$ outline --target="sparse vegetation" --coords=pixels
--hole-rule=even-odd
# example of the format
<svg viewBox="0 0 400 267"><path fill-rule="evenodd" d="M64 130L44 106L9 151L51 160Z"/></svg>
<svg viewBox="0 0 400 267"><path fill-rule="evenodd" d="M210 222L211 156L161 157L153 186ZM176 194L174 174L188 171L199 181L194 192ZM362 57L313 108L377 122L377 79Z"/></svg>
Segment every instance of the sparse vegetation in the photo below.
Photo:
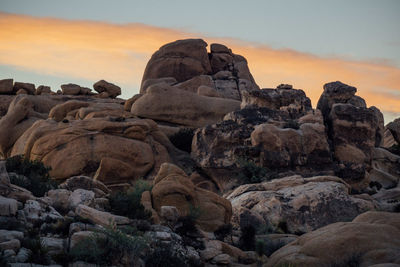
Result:
<svg viewBox="0 0 400 267"><path fill-rule="evenodd" d="M241 234L239 242L239 246L241 249L246 251L255 250L255 232L256 234L255 228L251 225L250 225L243 227L241 230L242 233Z"/></svg>
<svg viewBox="0 0 400 267"><path fill-rule="evenodd" d="M44 265L46 265L50 264L50 260L51 260L48 249L40 239L38 236L37 237L24 239L22 243L22 246L30 250L31 251L29 254L28 258L28 262L33 263Z"/></svg>
<svg viewBox="0 0 400 267"><path fill-rule="evenodd" d="M288 120L283 126L283 128L289 128L293 129L298 130L300 127L299 123L295 120Z"/></svg>
<svg viewBox="0 0 400 267"><path fill-rule="evenodd" d="M109 200L111 209L115 214L128 217L132 219L148 219L151 217L151 213L147 211L141 203L141 196L144 191L150 191L152 187L150 184L142 180L137 181L133 190L125 192L118 192L110 196Z"/></svg>
<svg viewBox="0 0 400 267"><path fill-rule="evenodd" d="M185 262L184 258L175 251L172 249L171 245L167 244L163 244L159 243L161 244L157 244L156 248L146 257L145 261L145 265L148 267L183 267L187 266L186 262Z"/></svg>
<svg viewBox="0 0 400 267"><path fill-rule="evenodd" d="M190 153L191 151L192 140L194 135L194 130L190 128L183 128L178 131L178 132L174 134L169 138L172 144L177 148L183 151Z"/></svg>
<svg viewBox="0 0 400 267"><path fill-rule="evenodd" d="M269 180L267 178L267 173L268 175L267 169L259 166L252 160L239 159L238 162L239 167L241 168L241 172L239 174L239 179L245 183L259 183L265 180Z"/></svg>
<svg viewBox="0 0 400 267"><path fill-rule="evenodd" d="M10 179L13 184L23 187L32 192L33 195L37 197L42 197L49 190L57 188L57 183L50 178L49 174L50 168L45 166L42 162L36 160L32 161L26 158L21 155L17 155L6 160L6 167L8 172L13 172L18 175L10 175Z"/></svg>
<svg viewBox="0 0 400 267"><path fill-rule="evenodd" d="M97 230L93 235L81 241L70 250L70 257L75 261L81 260L87 262L97 264L103 266L110 266L114 264L121 263L126 266L134 265L133 264L139 255L139 253L148 246L146 240L142 237L138 235L130 235L119 229L114 225L110 225L101 230Z"/></svg>
<svg viewBox="0 0 400 267"><path fill-rule="evenodd" d="M229 234L231 237L231 242L232 240L232 224L228 223L230 224L225 224L219 227L214 233L215 236L217 240L224 241L224 240Z"/></svg>

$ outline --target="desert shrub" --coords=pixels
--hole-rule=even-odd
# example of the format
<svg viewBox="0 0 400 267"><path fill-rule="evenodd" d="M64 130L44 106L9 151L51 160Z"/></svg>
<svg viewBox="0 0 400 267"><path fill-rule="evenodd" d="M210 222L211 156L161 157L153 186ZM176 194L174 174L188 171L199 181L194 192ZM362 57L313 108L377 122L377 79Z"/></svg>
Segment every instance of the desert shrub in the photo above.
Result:
<svg viewBox="0 0 400 267"><path fill-rule="evenodd" d="M57 188L57 183L50 178L49 174L50 168L45 166L42 162L36 160L32 161L26 158L21 155L16 155L18 156L11 157L6 160L6 167L8 172L14 172L19 175L11 175L10 178L11 183L15 184L24 188L32 192L34 196L38 197L42 197L49 190Z"/></svg>
<svg viewBox="0 0 400 267"><path fill-rule="evenodd" d="M68 236L69 232L69 229L70 225L73 221L74 220L70 218L66 218L63 220L57 220L54 222L52 222L44 224L43 225L40 229L41 234L48 234L46 233L55 234L60 234L64 236Z"/></svg>
<svg viewBox="0 0 400 267"><path fill-rule="evenodd" d="M151 186L145 181L140 180L136 182L134 189L126 192L118 192L111 195L109 199L110 204L110 208L115 214L128 217L132 219L148 219L151 217L151 213L145 209L141 202L141 196L143 192L151 190Z"/></svg>
<svg viewBox="0 0 400 267"><path fill-rule="evenodd" d="M72 248L69 254L71 258L75 261L79 260L104 266L109 266L120 263L122 261L127 265L133 264L139 255L140 252L147 247L147 242L142 236L132 236L119 229L114 225L110 225L100 230L96 230L92 236L82 240Z"/></svg>
<svg viewBox="0 0 400 267"><path fill-rule="evenodd" d="M267 169L259 166L253 161L251 160L239 159L238 162L239 167L241 168L241 172L239 174L239 179L245 183L258 183L269 179L267 178L268 174L268 173Z"/></svg>
<svg viewBox="0 0 400 267"><path fill-rule="evenodd" d="M299 123L295 120L288 120L283 126L283 128L289 128L293 129L298 130L300 127Z"/></svg>
<svg viewBox="0 0 400 267"><path fill-rule="evenodd" d="M251 225L249 225L242 228L241 229L241 235L239 241L239 246L242 250L249 251L254 251L255 249L255 235L256 231L254 227Z"/></svg>
<svg viewBox="0 0 400 267"><path fill-rule="evenodd" d="M194 130L190 128L183 128L178 131L178 132L174 134L169 138L172 144L177 148L183 151L190 153L191 151L192 140L194 135Z"/></svg>
<svg viewBox="0 0 400 267"><path fill-rule="evenodd" d="M273 228L270 224L263 224L258 227L257 226L256 233L258 235L263 235L273 233L275 232L274 226Z"/></svg>
<svg viewBox="0 0 400 267"><path fill-rule="evenodd" d="M228 223L230 224L225 224L220 226L214 233L215 236L217 240L224 241L225 238L230 235L232 240L232 224Z"/></svg>
<svg viewBox="0 0 400 267"><path fill-rule="evenodd" d="M38 236L37 237L31 238L25 238L22 243L22 246L30 250L30 252L28 258L28 262L37 264L46 265L50 264L50 260L51 260L48 249Z"/></svg>
<svg viewBox="0 0 400 267"><path fill-rule="evenodd" d="M184 258L180 255L172 248L171 244L163 244L159 243L155 248L145 259L145 266L148 267L183 267L187 266L187 263L186 263Z"/></svg>
<svg viewBox="0 0 400 267"><path fill-rule="evenodd" d="M255 250L259 257L260 255L260 257L264 254L265 248L265 244L264 240L257 240L255 246Z"/></svg>

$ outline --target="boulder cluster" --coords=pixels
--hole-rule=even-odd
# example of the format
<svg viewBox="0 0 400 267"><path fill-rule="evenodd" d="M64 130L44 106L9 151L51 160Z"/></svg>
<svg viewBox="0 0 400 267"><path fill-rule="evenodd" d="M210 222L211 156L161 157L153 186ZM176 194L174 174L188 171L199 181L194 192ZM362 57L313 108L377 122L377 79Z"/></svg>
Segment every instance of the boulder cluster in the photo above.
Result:
<svg viewBox="0 0 400 267"><path fill-rule="evenodd" d="M186 39L166 44L153 54L145 69L139 93L128 100L119 99L121 88L103 80L94 83L93 90L74 84L64 84L55 94L49 87L17 82L7 79L0 81L0 262L14 267L32 263L83 266L99 265L128 266L396 266L400 263L400 118L385 126L382 113L375 107L368 107L364 99L357 95L357 88L338 81L326 83L315 109L304 91L283 83L274 88L259 88L250 72L246 59L222 44L212 44L207 52L207 43L200 39Z"/></svg>

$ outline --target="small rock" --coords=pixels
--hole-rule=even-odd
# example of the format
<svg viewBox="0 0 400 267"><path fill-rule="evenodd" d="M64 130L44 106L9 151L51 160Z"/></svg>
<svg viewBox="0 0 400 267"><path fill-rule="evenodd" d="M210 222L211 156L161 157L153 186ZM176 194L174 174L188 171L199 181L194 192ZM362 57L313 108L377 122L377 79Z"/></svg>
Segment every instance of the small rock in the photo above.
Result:
<svg viewBox="0 0 400 267"><path fill-rule="evenodd" d="M41 237L40 240L48 250L49 252L49 254L53 255L58 254L63 252L65 248L66 241L65 239L48 237Z"/></svg>
<svg viewBox="0 0 400 267"><path fill-rule="evenodd" d="M36 90L36 95L46 94L50 94L51 92L51 88L48 86L40 85Z"/></svg>
<svg viewBox="0 0 400 267"><path fill-rule="evenodd" d="M230 264L231 260L231 257L227 254L221 254L216 256L212 259L211 263L219 265L226 265Z"/></svg>
<svg viewBox="0 0 400 267"><path fill-rule="evenodd" d="M4 79L0 80L0 94L12 94L13 92L13 79Z"/></svg>
<svg viewBox="0 0 400 267"><path fill-rule="evenodd" d="M31 94L31 95L35 94L35 85L31 83L15 82L14 85L13 91L18 93L18 91L22 89L26 91L27 94Z"/></svg>
<svg viewBox="0 0 400 267"><path fill-rule="evenodd" d="M9 230L0 230L0 242L11 241L9 240L15 239L22 240L24 237L24 233L19 231Z"/></svg>
<svg viewBox="0 0 400 267"><path fill-rule="evenodd" d="M3 255L2 256L6 259L8 259L12 257L16 256L16 254L14 250L12 249L7 249L3 251Z"/></svg>
<svg viewBox="0 0 400 267"><path fill-rule="evenodd" d="M166 221L169 223L174 223L178 220L179 216L179 212L175 206L161 206L160 216Z"/></svg>
<svg viewBox="0 0 400 267"><path fill-rule="evenodd" d="M18 208L18 204L16 200L15 199L7 198L0 196L0 215L5 216L14 216L17 212Z"/></svg>
<svg viewBox="0 0 400 267"><path fill-rule="evenodd" d="M56 190L51 190L47 192L47 195L50 199L50 204L57 209L62 210L68 210L69 206L69 200L71 193L71 192L65 189L54 189Z"/></svg>
<svg viewBox="0 0 400 267"><path fill-rule="evenodd" d="M16 93L16 95L24 94L28 94L28 92L24 89L19 89Z"/></svg>
<svg viewBox="0 0 400 267"><path fill-rule="evenodd" d="M293 86L289 84L281 84L277 86L277 89L293 89Z"/></svg>
<svg viewBox="0 0 400 267"><path fill-rule="evenodd" d="M15 251L18 251L20 249L21 245L20 241L17 239L14 239L0 243L0 250L4 250L11 249Z"/></svg>
<svg viewBox="0 0 400 267"><path fill-rule="evenodd" d="M110 224L111 223L122 224L128 224L130 223L130 219L126 217L114 215L108 212L99 211L93 208L81 204L76 207L75 213L79 216L83 218L88 219L92 222L99 225L106 226Z"/></svg>
<svg viewBox="0 0 400 267"><path fill-rule="evenodd" d="M71 210L74 210L78 205L82 204L87 206L91 206L94 201L95 193L92 191L87 190L83 189L77 189L73 191L69 198L69 206Z"/></svg>
<svg viewBox="0 0 400 267"><path fill-rule="evenodd" d="M26 262L29 258L30 253L32 253L31 250L27 249L23 247L22 246L18 252L15 259L15 262L19 262L21 263Z"/></svg>
<svg viewBox="0 0 400 267"><path fill-rule="evenodd" d="M67 95L79 95L81 88L82 87L76 84L68 83L70 84L65 84L61 85L62 90L62 94Z"/></svg>

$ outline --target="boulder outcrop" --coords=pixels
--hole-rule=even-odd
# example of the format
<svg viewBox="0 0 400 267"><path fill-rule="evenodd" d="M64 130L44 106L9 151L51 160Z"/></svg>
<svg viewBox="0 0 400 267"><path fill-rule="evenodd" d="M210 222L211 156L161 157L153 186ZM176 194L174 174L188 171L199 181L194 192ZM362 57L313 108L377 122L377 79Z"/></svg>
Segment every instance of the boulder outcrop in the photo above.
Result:
<svg viewBox="0 0 400 267"><path fill-rule="evenodd" d="M175 87L169 86L166 84L158 84L148 87L146 93L138 99L137 99L132 106L131 112L136 116L154 119L154 120L173 123L188 126L199 127L221 121L226 114L240 108L240 102L235 100L221 98L202 96L181 90Z"/></svg>
<svg viewBox="0 0 400 267"><path fill-rule="evenodd" d="M157 125L150 120L133 119L124 121L114 121L107 118L92 118L94 119L78 120L57 123L53 120L42 120L37 122L20 137L14 146L11 155L23 154L31 160L40 160L46 165L52 167L51 176L56 179L63 180L76 175L89 175L106 184L128 182L148 175L153 171L157 171L162 162L171 162L167 149L174 149L168 139L157 129Z"/></svg>
<svg viewBox="0 0 400 267"><path fill-rule="evenodd" d="M340 221L348 221L353 219L358 215L365 211L374 209L375 206L372 200L366 200L350 195L350 187L342 179L332 176L318 176L306 178L296 175L258 184L248 184L237 187L232 193L227 196L227 199L231 201L233 210L233 223L242 226L251 225L257 229L262 225L266 225L275 228L280 228L284 223L289 233L303 233L312 231L329 224Z"/></svg>
<svg viewBox="0 0 400 267"><path fill-rule="evenodd" d="M400 214L396 213L374 212L367 212L360 215L351 222L340 222L329 225L312 232L306 234L272 254L266 265L271 267L286 264L288 265L293 264L301 266L349 266L356 264L359 266L375 266L375 264L391 266L400 264L399 256L400 250Z"/></svg>
<svg viewBox="0 0 400 267"><path fill-rule="evenodd" d="M184 171L173 164L163 163L157 175L154 180L154 185L151 192L153 209L154 208L160 215L162 206L175 206L181 216L189 215L190 209L195 208L199 209L200 214L196 221L200 228L206 231L215 231L219 227L230 222L232 214L232 210L230 202L227 200L210 191L198 187L194 185Z"/></svg>
<svg viewBox="0 0 400 267"><path fill-rule="evenodd" d="M212 44L214 48L207 54L207 43L200 39L177 40L178 41L165 45L155 52L146 67L143 77L140 92L143 96L138 99L132 106L132 112L136 115L175 124L197 127L203 126L221 121L225 114L238 109L242 96L242 92L258 88L248 68L246 59L241 56L233 54L231 50L221 44ZM199 117L199 122L192 117ZM224 47L220 49L213 49L216 47Z"/></svg>
<svg viewBox="0 0 400 267"><path fill-rule="evenodd" d="M324 85L324 91L319 100L317 107L323 114L334 158L337 164L335 170L336 175L343 178L355 188L361 190L368 186L368 173L371 168L371 155L373 147L378 147L383 144L384 130L382 113L375 107L367 108L365 101L360 97L355 95L357 88L338 82L332 82Z"/></svg>

